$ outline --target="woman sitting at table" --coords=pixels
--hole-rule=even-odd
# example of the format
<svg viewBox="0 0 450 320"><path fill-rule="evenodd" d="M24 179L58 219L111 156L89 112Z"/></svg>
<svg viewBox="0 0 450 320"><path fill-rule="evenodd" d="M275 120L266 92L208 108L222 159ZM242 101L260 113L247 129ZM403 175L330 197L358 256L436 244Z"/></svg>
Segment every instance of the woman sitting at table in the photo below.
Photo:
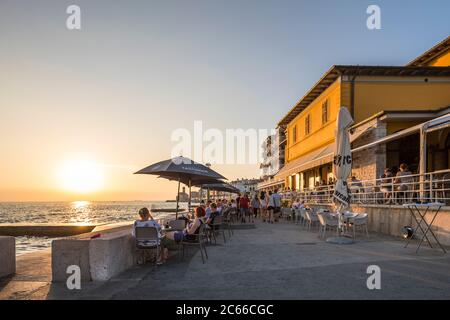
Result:
<svg viewBox="0 0 450 320"><path fill-rule="evenodd" d="M167 250L164 246L164 244L162 240L163 238L161 231L161 227L158 222L155 221L148 208L144 207L139 210L140 220L135 220L132 231L132 236L136 238L136 227L152 227L157 229L158 233L158 238L159 244L161 248L157 263L160 264L164 263L166 259L168 254ZM151 243L147 240L138 240L138 245L144 247L147 245L154 245Z"/></svg>
<svg viewBox="0 0 450 320"><path fill-rule="evenodd" d="M197 207L195 210L195 217L193 221L182 231L166 232L166 238L174 241L178 243L183 240L188 241L193 241L197 240L201 224L204 224L203 218L205 215L205 211L203 207Z"/></svg>

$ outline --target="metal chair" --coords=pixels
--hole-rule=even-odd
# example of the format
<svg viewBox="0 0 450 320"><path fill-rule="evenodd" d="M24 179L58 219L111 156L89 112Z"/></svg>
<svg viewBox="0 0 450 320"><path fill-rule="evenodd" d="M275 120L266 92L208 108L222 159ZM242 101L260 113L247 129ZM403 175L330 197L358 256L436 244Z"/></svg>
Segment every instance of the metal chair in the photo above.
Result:
<svg viewBox="0 0 450 320"><path fill-rule="evenodd" d="M135 227L135 243L138 254L142 256L144 264L146 262L150 251L154 251L152 250L156 248L155 265L157 265L159 253L160 253L160 245L159 232L156 227Z"/></svg>
<svg viewBox="0 0 450 320"><path fill-rule="evenodd" d="M222 233L223 237L224 243L226 242L225 234L222 227L222 216L219 216L219 215L214 218L213 223L208 226L210 227L209 231L210 237L211 235L214 240L214 243L217 244L217 241L216 234L218 234Z"/></svg>
<svg viewBox="0 0 450 320"><path fill-rule="evenodd" d="M229 212L229 218L230 224L235 223L238 221L238 215L237 208L233 207L232 207Z"/></svg>
<svg viewBox="0 0 450 320"><path fill-rule="evenodd" d="M200 225L198 234L189 235L194 239L190 240L183 239L180 243L182 247L182 259L184 259L185 253L185 248L191 246L198 246L200 250L203 264L205 263L205 259L204 257L205 255L207 260L209 258L208 257L205 244L207 240L206 230L206 226L203 222L202 225Z"/></svg>
<svg viewBox="0 0 450 320"><path fill-rule="evenodd" d="M228 231L228 234L231 239L231 235L235 234L234 233L231 227L231 221L230 210L226 210L222 215L222 226L225 230L225 227Z"/></svg>

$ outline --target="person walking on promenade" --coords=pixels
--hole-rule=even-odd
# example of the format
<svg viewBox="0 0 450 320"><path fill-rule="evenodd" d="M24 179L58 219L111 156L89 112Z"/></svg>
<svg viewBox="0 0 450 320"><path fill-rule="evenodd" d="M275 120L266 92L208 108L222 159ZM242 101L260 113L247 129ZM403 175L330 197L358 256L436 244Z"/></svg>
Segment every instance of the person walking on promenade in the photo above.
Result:
<svg viewBox="0 0 450 320"><path fill-rule="evenodd" d="M244 196L240 198L240 204L241 222L245 223L246 221L246 216L248 215L249 211L250 200L249 199L247 194L244 194Z"/></svg>
<svg viewBox="0 0 450 320"><path fill-rule="evenodd" d="M264 223L267 219L267 198L265 194L265 192L261 192L260 197L260 215Z"/></svg>
<svg viewBox="0 0 450 320"><path fill-rule="evenodd" d="M238 196L236 198L236 208L238 216L238 219L241 219L240 208L240 202L241 196L239 193Z"/></svg>
<svg viewBox="0 0 450 320"><path fill-rule="evenodd" d="M269 213L269 223L277 222L278 220L278 215L281 209L281 197L278 193L278 189L275 189L273 194L269 192L269 207L268 205Z"/></svg>
<svg viewBox="0 0 450 320"><path fill-rule="evenodd" d="M260 201L257 194L255 194L251 202L252 210L253 210L253 214L252 223L255 221L253 220L257 218L260 207Z"/></svg>

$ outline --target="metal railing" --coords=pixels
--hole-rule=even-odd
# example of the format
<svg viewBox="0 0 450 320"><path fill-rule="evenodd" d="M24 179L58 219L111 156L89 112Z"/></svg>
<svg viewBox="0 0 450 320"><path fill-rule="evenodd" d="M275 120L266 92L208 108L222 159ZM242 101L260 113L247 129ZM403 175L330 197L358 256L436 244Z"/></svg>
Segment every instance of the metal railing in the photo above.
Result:
<svg viewBox="0 0 450 320"><path fill-rule="evenodd" d="M417 202L440 202L450 206L450 169L422 174L415 174L383 178L353 182L348 179L348 185L351 195L351 203L356 204L391 205L400 205L404 203ZM283 199L298 199L307 203L316 204L333 204L333 199L334 185L325 185L302 191L285 191L281 192Z"/></svg>

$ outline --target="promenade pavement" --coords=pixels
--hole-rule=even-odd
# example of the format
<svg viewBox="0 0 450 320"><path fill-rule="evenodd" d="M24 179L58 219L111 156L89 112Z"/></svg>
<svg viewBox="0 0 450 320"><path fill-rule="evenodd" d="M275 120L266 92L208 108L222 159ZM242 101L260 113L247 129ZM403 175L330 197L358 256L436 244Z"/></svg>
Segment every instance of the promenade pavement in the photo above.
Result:
<svg viewBox="0 0 450 320"><path fill-rule="evenodd" d="M207 247L209 258L203 265L199 250L193 249L183 262L178 255L172 256L167 263L156 268L151 265L135 266L107 282L83 284L82 289L69 291L63 284L54 284L50 286L46 298L51 299L217 299L432 299L450 299L450 255L436 249L431 249L425 246L416 254L416 244L412 243L405 249L403 239L374 235L367 239L363 234L358 237L356 243L349 245L338 245L330 244L319 238L317 232L310 232L295 224L285 221L275 224L269 224L258 222L253 226L243 226L235 230L233 235L225 244L221 239L218 244ZM366 283L369 276L366 269L371 265L378 265L381 270L381 290L369 290Z"/></svg>

